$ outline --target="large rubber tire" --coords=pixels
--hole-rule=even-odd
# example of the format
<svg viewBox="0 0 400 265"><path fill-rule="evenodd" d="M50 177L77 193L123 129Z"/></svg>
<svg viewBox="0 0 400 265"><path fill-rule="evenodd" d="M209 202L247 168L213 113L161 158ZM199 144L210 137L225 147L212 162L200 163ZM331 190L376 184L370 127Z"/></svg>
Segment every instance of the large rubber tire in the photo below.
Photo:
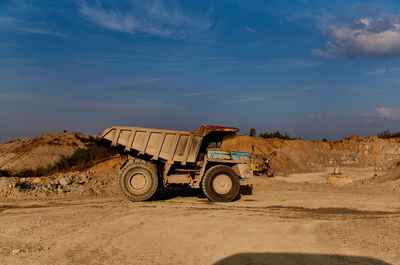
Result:
<svg viewBox="0 0 400 265"><path fill-rule="evenodd" d="M211 201L216 202L229 202L235 199L238 195L240 187L239 177L231 167L223 165L219 165L210 168L205 174L202 181L202 189L207 198Z"/></svg>
<svg viewBox="0 0 400 265"><path fill-rule="evenodd" d="M142 162L135 162L124 167L121 171L119 177L119 186L121 191L123 195L131 201L137 202L146 200L153 196L157 189L158 185L158 179L157 174L153 166Z"/></svg>

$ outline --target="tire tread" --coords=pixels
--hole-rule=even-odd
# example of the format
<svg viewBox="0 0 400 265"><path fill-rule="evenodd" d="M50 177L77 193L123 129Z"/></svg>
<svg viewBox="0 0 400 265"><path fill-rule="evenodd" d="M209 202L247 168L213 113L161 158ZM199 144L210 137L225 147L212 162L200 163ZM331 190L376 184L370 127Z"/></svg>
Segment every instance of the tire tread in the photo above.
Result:
<svg viewBox="0 0 400 265"><path fill-rule="evenodd" d="M134 162L127 165L120 171L118 179L118 185L120 190L124 197L133 202L139 202L144 201L152 197L156 191L158 187L158 177L154 167L144 162ZM123 180L126 173L133 167L142 167L148 170L154 177L155 182L152 186L150 190L145 195L138 198L138 197L133 196L125 191L123 187L124 180Z"/></svg>
<svg viewBox="0 0 400 265"><path fill-rule="evenodd" d="M227 202L231 201L238 195L240 186L239 178L236 173L231 167L224 165L217 165L208 169L205 174L203 178L201 186L202 186L202 190L207 198L211 201L216 202ZM208 185L211 177L215 172L221 170L225 170L232 174L234 176L233 181L235 183L232 183L233 187L237 186L237 192L233 198L229 200L222 200L213 195L209 189L208 190Z"/></svg>

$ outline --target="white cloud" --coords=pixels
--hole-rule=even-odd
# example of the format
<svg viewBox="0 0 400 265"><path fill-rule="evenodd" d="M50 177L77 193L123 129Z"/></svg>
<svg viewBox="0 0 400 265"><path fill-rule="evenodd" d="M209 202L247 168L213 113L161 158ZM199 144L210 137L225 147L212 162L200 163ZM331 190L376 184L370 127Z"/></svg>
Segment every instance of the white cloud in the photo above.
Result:
<svg viewBox="0 0 400 265"><path fill-rule="evenodd" d="M400 67L387 67L385 68L380 68L375 70L371 72L365 73L365 75L379 75L387 73L395 72L400 71Z"/></svg>
<svg viewBox="0 0 400 265"><path fill-rule="evenodd" d="M148 84L155 83L156 83L160 81L171 79L170 77L159 77L161 78L156 78L143 80L133 84L128 84L119 86L118 88L124 90L142 90L153 91L162 90L162 88L157 86L151 85Z"/></svg>
<svg viewBox="0 0 400 265"><path fill-rule="evenodd" d="M171 77L158 77L160 78L156 78L143 80L137 83L152 83L165 80L171 79Z"/></svg>
<svg viewBox="0 0 400 265"><path fill-rule="evenodd" d="M101 110L108 109L124 111L137 111L145 109L178 109L182 108L171 105L169 105L161 101L148 99L127 99L117 102L110 100L92 100L76 99L72 100L69 98L62 96L47 96L43 95L17 94L0 94L0 102L14 102L20 104L32 105L49 106L57 108L65 108L97 110Z"/></svg>
<svg viewBox="0 0 400 265"><path fill-rule="evenodd" d="M248 32L252 33L256 33L256 30L250 27L246 26L244 29Z"/></svg>
<svg viewBox="0 0 400 265"><path fill-rule="evenodd" d="M321 63L317 61L305 60L299 59L288 58L284 59L280 59L279 61L283 64L287 66L289 68L297 69L306 68L316 67L321 65Z"/></svg>
<svg viewBox="0 0 400 265"><path fill-rule="evenodd" d="M349 114L344 116L355 117L363 117L364 121L368 121L368 123L372 123L374 119L375 120L381 118L389 119L398 120L400 119L400 108L381 107L377 107L374 111L370 112L355 114ZM308 114L306 118L313 119L337 118L341 116L339 115L327 113L318 113L316 114Z"/></svg>
<svg viewBox="0 0 400 265"><path fill-rule="evenodd" d="M13 30L36 34L47 35L58 37L67 37L67 35L50 28L48 25L41 23L42 24L37 23L33 23L19 19L16 19L8 17L0 16L0 28L7 29L11 29Z"/></svg>
<svg viewBox="0 0 400 265"><path fill-rule="evenodd" d="M301 69L308 68L317 67L322 65L322 63L317 61L307 60L292 58L280 58L282 59L277 59L276 62L268 63L269 64L264 64L258 67L260 67L266 69L284 68L285 69Z"/></svg>
<svg viewBox="0 0 400 265"><path fill-rule="evenodd" d="M358 20L354 20L351 26L339 28L334 25L329 26L326 34L333 39L327 43L327 48L324 50L319 49L313 51L314 54L322 56L330 56L357 57L365 57L378 58L395 57L400 56L400 22L398 18L384 19L363 18Z"/></svg>
<svg viewBox="0 0 400 265"><path fill-rule="evenodd" d="M86 18L106 28L118 31L132 33L137 28L136 22L133 17L125 16L123 14L119 14L113 11L107 12L101 9L93 8L87 6L83 6L79 9L81 13L86 16Z"/></svg>
<svg viewBox="0 0 400 265"><path fill-rule="evenodd" d="M398 83L400 83L400 78L385 78L384 81Z"/></svg>
<svg viewBox="0 0 400 265"><path fill-rule="evenodd" d="M323 113L318 113L316 114L309 114L308 113L307 118L312 119L320 119L331 118L335 118L336 116L335 114Z"/></svg>
<svg viewBox="0 0 400 265"><path fill-rule="evenodd" d="M398 108L379 107L377 107L374 112L363 113L359 116L370 118L380 118L397 119L395 120L400 119L400 109Z"/></svg>
<svg viewBox="0 0 400 265"><path fill-rule="evenodd" d="M375 109L379 117L394 119L400 119L400 109L394 108L379 107Z"/></svg>
<svg viewBox="0 0 400 265"><path fill-rule="evenodd" d="M19 45L14 42L2 42L4 43L0 43L0 48L3 47L14 47Z"/></svg>
<svg viewBox="0 0 400 265"><path fill-rule="evenodd" d="M95 23L102 27L112 30L133 34L139 32L162 37L170 37L175 36L180 37L184 37L188 34L201 32L210 28L213 25L207 15L201 17L183 11L176 6L172 7L165 6L162 1L133 1L131 4L131 10L123 9L125 10L116 9L106 10L102 8L100 4L94 7L85 4L81 6L80 11L86 19Z"/></svg>
<svg viewBox="0 0 400 265"><path fill-rule="evenodd" d="M229 98L226 98L223 103L229 104L246 103L250 103L261 102L269 100L269 98L268 98L263 95L246 95L244 96L233 96Z"/></svg>
<svg viewBox="0 0 400 265"><path fill-rule="evenodd" d="M173 95L168 96L168 98L175 98L192 97L196 97L206 95L212 93L208 91L198 91L196 92L192 92L184 93Z"/></svg>

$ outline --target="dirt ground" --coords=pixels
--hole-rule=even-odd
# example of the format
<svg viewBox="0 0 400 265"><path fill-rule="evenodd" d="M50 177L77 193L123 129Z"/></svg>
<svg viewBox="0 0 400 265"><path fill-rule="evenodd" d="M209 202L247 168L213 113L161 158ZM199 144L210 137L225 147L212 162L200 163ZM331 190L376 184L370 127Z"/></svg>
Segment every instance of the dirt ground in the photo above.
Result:
<svg viewBox="0 0 400 265"><path fill-rule="evenodd" d="M330 169L316 173L296 174L271 178L256 177L252 195L242 195L241 199L230 203L211 203L198 192L174 187L157 195L153 200L140 203L131 203L118 194L112 193L95 195L34 198L0 199L0 264L235 264L400 264L400 179L364 186L361 181L374 173L370 168L343 168L343 173L353 178L353 183L345 186L328 185L325 181Z"/></svg>

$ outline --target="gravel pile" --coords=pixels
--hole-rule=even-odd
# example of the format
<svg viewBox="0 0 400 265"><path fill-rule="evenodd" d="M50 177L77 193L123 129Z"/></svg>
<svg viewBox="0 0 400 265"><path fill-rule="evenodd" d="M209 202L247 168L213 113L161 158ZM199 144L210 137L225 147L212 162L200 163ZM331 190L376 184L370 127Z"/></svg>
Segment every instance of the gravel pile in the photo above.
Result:
<svg viewBox="0 0 400 265"><path fill-rule="evenodd" d="M114 193L116 185L116 178L115 174L107 173L98 174L96 171L87 171L83 172L75 171L77 172L60 173L52 176L37 178L0 177L0 198L11 198L31 197L66 196L74 195L79 196L89 195L89 196Z"/></svg>

